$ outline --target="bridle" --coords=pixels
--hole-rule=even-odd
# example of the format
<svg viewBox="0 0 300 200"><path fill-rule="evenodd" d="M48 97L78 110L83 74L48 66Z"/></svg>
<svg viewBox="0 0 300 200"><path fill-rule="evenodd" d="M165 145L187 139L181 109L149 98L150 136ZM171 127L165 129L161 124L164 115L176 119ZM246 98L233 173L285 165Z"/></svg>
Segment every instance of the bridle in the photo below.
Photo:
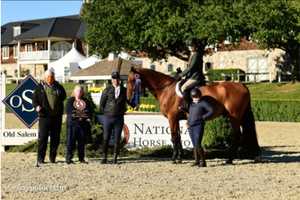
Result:
<svg viewBox="0 0 300 200"><path fill-rule="evenodd" d="M175 83L173 82L176 80L172 81L171 81L166 84L158 86L159 87L151 88L154 90L162 90L167 89L165 88L171 85ZM138 73L139 72L134 72L134 74L139 74L140 76L141 78L142 76L142 74ZM142 77L141 79L140 77L141 83L142 86L143 84ZM136 78L134 78L133 80L135 83ZM134 93L136 91L133 91L133 95Z"/></svg>

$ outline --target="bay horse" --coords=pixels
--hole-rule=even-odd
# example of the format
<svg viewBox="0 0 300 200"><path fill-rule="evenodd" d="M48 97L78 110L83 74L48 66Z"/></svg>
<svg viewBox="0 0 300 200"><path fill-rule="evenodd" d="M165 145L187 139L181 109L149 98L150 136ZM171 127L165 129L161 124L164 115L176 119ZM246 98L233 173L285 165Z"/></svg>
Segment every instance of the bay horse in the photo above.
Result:
<svg viewBox="0 0 300 200"><path fill-rule="evenodd" d="M208 96L216 100L219 104L214 105L214 113L212 119L222 115L228 116L233 130L232 137L232 142L228 152L228 158L225 162L231 165L240 143L240 142L251 152L253 157L258 157L260 154L260 148L257 139L254 117L251 109L250 98L250 93L247 87L240 83L225 81L224 82L214 83L210 85L201 86L200 89L202 96ZM177 95L175 90L177 81L171 76L149 69L132 67L128 75L127 90L127 99L130 101L133 95L135 79L135 74L139 74L141 79L142 87L148 88L148 89L159 102L161 112L168 120L171 132L171 140L173 144L173 153L172 158L173 162L182 162L182 151L183 153L180 132L179 120L183 119L182 116L185 116L179 108L183 100L182 98Z"/></svg>

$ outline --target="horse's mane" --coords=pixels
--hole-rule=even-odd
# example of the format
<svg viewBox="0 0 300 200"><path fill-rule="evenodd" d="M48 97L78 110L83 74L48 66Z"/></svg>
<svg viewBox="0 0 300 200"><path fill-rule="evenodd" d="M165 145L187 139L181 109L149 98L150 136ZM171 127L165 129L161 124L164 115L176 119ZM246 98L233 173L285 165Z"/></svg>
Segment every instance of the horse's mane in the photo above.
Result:
<svg viewBox="0 0 300 200"><path fill-rule="evenodd" d="M156 79L160 81L166 80L164 81L169 83L172 82L173 82L176 80L172 77L163 73L150 69L142 68L136 68L135 70L142 75L143 75L151 77L151 79L156 80Z"/></svg>

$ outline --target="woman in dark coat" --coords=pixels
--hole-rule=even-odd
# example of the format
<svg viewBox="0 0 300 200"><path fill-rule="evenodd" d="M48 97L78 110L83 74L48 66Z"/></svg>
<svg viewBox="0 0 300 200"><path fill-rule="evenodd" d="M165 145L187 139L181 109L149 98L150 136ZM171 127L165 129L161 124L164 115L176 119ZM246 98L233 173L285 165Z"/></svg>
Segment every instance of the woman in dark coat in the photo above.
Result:
<svg viewBox="0 0 300 200"><path fill-rule="evenodd" d="M73 153L77 143L78 158L81 163L86 163L85 158L84 160L85 154L85 147L87 135L90 130L90 123L92 115L92 111L90 103L84 96L84 92L82 86L78 85L74 87L73 96L69 98L67 102L67 147L66 160L67 164L73 163L72 159L73 157Z"/></svg>

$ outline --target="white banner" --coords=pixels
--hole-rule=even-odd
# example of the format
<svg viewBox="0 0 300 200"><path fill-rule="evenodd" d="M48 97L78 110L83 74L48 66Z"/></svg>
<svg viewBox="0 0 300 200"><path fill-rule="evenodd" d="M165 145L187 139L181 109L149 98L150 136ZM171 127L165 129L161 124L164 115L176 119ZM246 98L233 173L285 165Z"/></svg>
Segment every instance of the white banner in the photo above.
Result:
<svg viewBox="0 0 300 200"><path fill-rule="evenodd" d="M130 114L125 116L125 124L128 129L127 131L125 127L124 136L129 138L128 143L126 147L131 148L155 147L159 146L168 145L172 145L171 138L171 132L168 121L163 115L147 114ZM183 148L192 148L192 144L190 139L186 125L186 121L180 121L180 126L181 136Z"/></svg>
<svg viewBox="0 0 300 200"><path fill-rule="evenodd" d="M149 147L149 148L167 145L172 145L171 138L171 132L168 121L163 115L151 114L129 114L125 116L125 126L123 134L128 140L127 148L138 148ZM2 145L21 145L33 140L37 139L38 135L38 129L4 129L1 133ZM180 129L183 148L192 148L192 144L190 139L186 125L186 121L180 121Z"/></svg>
<svg viewBox="0 0 300 200"><path fill-rule="evenodd" d="M5 130L1 131L2 145L6 146L7 145L22 145L27 143L33 140L37 139L38 135L38 130L36 129L3 129Z"/></svg>
<svg viewBox="0 0 300 200"><path fill-rule="evenodd" d="M101 96L102 93L90 93L92 99L94 104L98 106L99 106L100 102Z"/></svg>

